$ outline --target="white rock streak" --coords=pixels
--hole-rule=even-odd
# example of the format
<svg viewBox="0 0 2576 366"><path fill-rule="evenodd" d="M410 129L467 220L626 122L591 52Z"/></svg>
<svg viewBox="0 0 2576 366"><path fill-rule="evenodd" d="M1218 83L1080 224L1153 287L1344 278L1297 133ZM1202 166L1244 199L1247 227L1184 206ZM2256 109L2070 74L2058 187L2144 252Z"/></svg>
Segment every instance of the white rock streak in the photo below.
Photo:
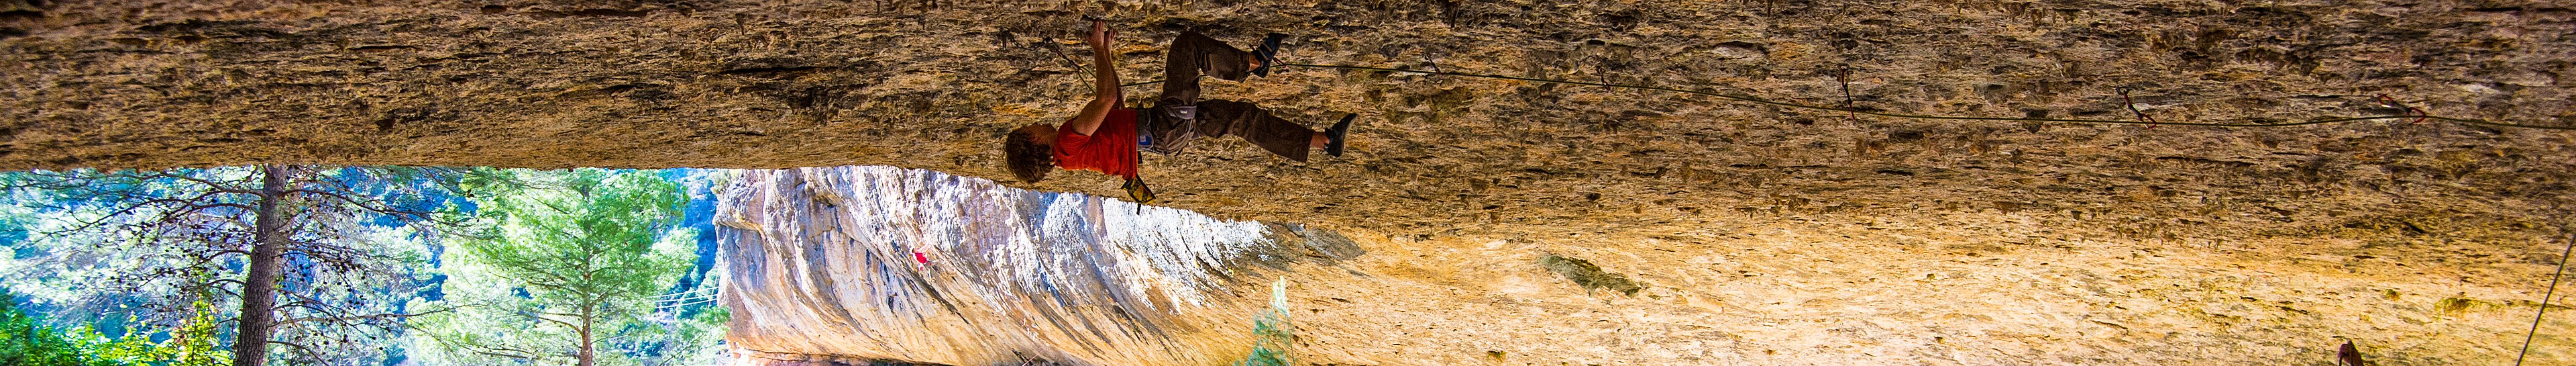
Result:
<svg viewBox="0 0 2576 366"><path fill-rule="evenodd" d="M1217 220L1183 210L1145 206L1080 194L1025 191L974 178L887 167L833 167L748 172L720 197L717 229L729 270L722 304L733 311L730 340L738 348L770 354L827 355L845 359L882 359L958 365L1017 364L1037 360L1079 365L1206 365L1237 357L1250 340L1246 330L1254 310L1229 291L1246 259L1277 257L1279 245L1263 223ZM1245 285L1268 282L1246 277Z"/></svg>

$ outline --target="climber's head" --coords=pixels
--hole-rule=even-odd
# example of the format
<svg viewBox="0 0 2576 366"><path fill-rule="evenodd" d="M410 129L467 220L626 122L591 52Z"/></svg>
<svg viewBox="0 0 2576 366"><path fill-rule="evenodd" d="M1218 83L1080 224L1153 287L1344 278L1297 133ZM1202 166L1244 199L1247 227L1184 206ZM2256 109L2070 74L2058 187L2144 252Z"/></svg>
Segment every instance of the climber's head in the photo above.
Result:
<svg viewBox="0 0 2576 366"><path fill-rule="evenodd" d="M1011 132L1005 137L1003 149L1006 156L1006 164L1011 173L1022 182L1033 183L1041 181L1054 167L1053 146L1057 133L1053 126L1043 123L1039 123L1020 128Z"/></svg>

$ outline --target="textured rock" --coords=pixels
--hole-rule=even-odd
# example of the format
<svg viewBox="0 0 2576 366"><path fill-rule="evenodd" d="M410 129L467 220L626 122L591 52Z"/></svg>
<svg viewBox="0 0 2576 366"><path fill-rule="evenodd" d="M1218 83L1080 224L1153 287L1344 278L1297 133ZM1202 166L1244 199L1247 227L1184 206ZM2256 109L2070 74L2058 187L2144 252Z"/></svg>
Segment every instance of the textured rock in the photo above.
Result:
<svg viewBox="0 0 2576 366"><path fill-rule="evenodd" d="M1796 111L1654 92L1368 72L1292 69L1247 83L1209 82L1210 95L1254 101L1319 124L1337 110L1364 114L1350 157L1289 164L1230 140L1178 157L1149 157L1144 171L1173 206L1223 217L1306 223L1348 232L1373 254L1292 277L1306 289L1315 361L1349 364L1772 364L2267 363L2323 361L2345 335L2383 364L2501 363L2513 356L2561 244L2576 163L2570 132L2387 121L2264 129L1918 121ZM2370 101L2381 93L2436 114L2535 124L2569 124L2569 60L2576 59L2576 11L2557 1L2281 1L2248 3L2155 0L2127 2L1636 1L1565 4L1523 1L883 2L802 1L186 2L54 2L0 19L0 167L200 165L257 162L760 168L881 164L1004 179L994 141L1007 128L1065 118L1084 96L1083 70L1052 49L1074 53L1078 13L1119 17L1128 78L1151 79L1161 38L1186 28L1241 42L1271 31L1293 33L1291 60L1657 85L1915 113L2127 119L2132 104L2161 121L2301 120L2404 112ZM1588 295L1536 264L1548 254L1580 259L1646 284L1636 297ZM1116 195L1117 181L1083 173L1025 187ZM2549 320L2536 349L2547 363L2570 364L2565 320Z"/></svg>
<svg viewBox="0 0 2576 366"><path fill-rule="evenodd" d="M2481 228L2482 221L2416 217L2425 233L2382 236L2372 227L2227 240L2139 237L2045 225L2044 216L2021 212L1928 225L1854 215L1798 214L1707 224L1691 232L1640 238L1619 234L1564 237L1364 234L1354 237L1367 254L1337 245L1262 245L1259 224L1203 219L1173 209L1143 208L1083 195L1018 191L978 179L880 167L748 171L721 202L728 281L725 303L737 316L731 342L761 360L781 365L892 359L962 365L1207 365L1241 356L1250 342L1244 331L1259 305L1260 282L1218 278L1287 276L1300 365L1588 364L2326 364L2344 337L2355 339L2381 365L2500 363L2512 358L2537 296L2528 276L2556 258L2527 256L2497 261L2479 248L2535 239L2523 228ZM2562 319L2550 320L2533 356L2541 365L2570 361L2563 329L2576 326ZM916 266L916 248L935 264Z"/></svg>
<svg viewBox="0 0 2576 366"><path fill-rule="evenodd" d="M983 3L925 2L516 1L351 4L243 2L59 2L35 17L6 16L0 61L0 167L207 165L273 161L361 164L671 167L901 166L1002 178L995 140L1006 129L1066 117L1087 93L1082 69L1055 52L1078 30L1077 14L1119 16L1129 80L1151 79L1161 39L1184 27L1243 42L1269 30L1299 34L1290 57L1304 62L1402 67L1695 88L1896 111L1974 115L2126 118L2117 90L2164 121L2301 120L2315 116L2393 113L2367 100L2384 93L2437 114L2559 125L2572 118L2565 76L2576 51L2576 12L2553 2L2281 2L2238 4L2190 1L2012 3L1750 2L1617 2L1583 6L1518 2L1093 2ZM2385 193L2563 200L2572 153L2567 133L2380 121L2281 130L1914 121L1801 112L1668 93L1365 72L1291 69L1252 83L1211 82L1210 95L1255 101L1320 124L1338 110L1365 114L1353 157L1295 165L1231 141L1183 157L1149 157L1145 174L1163 186L1173 206L1224 215L1321 224L1446 230L1453 223L1622 226L1656 218L1585 219L1596 211L1652 208L1663 216L1778 209L1884 210L1903 197L1953 211L1971 207L2115 213L2163 221L2163 212L2233 201L2224 219L2370 209L2359 204L2273 202L2288 194L2384 200ZM1066 176L1035 188L1113 194L1114 181Z"/></svg>
<svg viewBox="0 0 2576 366"><path fill-rule="evenodd" d="M1267 307L1268 294L1259 290L1261 279L1311 257L1327 262L1360 254L1341 236L1288 225L1216 220L1178 209L1145 207L1083 195L1025 191L974 178L886 167L841 167L748 172L720 198L718 237L728 270L722 304L734 312L729 344L768 359L822 355L838 361L889 360L945 364L1202 365L1229 362L1252 346L1252 318Z"/></svg>

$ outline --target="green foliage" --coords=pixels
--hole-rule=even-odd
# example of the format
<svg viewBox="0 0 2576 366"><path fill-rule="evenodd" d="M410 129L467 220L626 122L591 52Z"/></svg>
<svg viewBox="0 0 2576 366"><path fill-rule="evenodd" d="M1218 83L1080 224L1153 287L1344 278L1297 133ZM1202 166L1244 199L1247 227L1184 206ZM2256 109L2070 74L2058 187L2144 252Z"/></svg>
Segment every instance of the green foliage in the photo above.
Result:
<svg viewBox="0 0 2576 366"><path fill-rule="evenodd" d="M1630 296L1643 289L1644 285L1629 279L1623 275L1607 272L1586 260L1550 254L1540 260L1540 265L1568 279L1589 290L1607 290L1614 291Z"/></svg>
<svg viewBox="0 0 2576 366"><path fill-rule="evenodd" d="M1255 345L1245 358L1236 362L1233 366L1289 366L1295 364L1290 352L1295 338L1293 331L1294 327L1289 318L1289 310L1286 305L1285 293L1286 279L1282 278L1274 282L1274 293L1271 309L1262 313L1255 321L1254 327Z"/></svg>
<svg viewBox="0 0 2576 366"><path fill-rule="evenodd" d="M650 172L585 169L564 171L482 170L466 178L478 211L471 214L480 230L464 241L442 271L448 274L446 304L421 303L416 306L454 306L459 310L411 319L417 336L410 340L421 360L435 364L575 364L590 348L607 345L607 352L596 352L596 361L603 365L660 364L669 357L698 357L717 334L706 315L674 320L654 307L656 296L688 272L694 256L694 232L676 228L687 200L679 186Z"/></svg>
<svg viewBox="0 0 2576 366"><path fill-rule="evenodd" d="M36 317L16 309L14 296L0 290L0 365L25 366L218 366L230 364L226 350L216 348L218 319L202 309L186 326L171 331L172 339L155 343L142 331L128 331L125 336L111 339L93 328L85 326L68 331L62 331L43 323Z"/></svg>
<svg viewBox="0 0 2576 366"><path fill-rule="evenodd" d="M36 366L106 366L118 364L95 358L86 354L87 345L66 337L63 333L16 309L14 297L6 293L0 293L0 364Z"/></svg>
<svg viewBox="0 0 2576 366"><path fill-rule="evenodd" d="M657 254L652 247L661 240L664 229L675 225L687 200L675 184L646 173L610 173L599 170L577 170L556 178L565 190L523 190L478 201L486 219L497 222L497 233L464 244L469 260L483 264L500 276L527 284L536 302L557 306L596 306L615 296L658 293L659 285L680 273L679 257Z"/></svg>
<svg viewBox="0 0 2576 366"><path fill-rule="evenodd" d="M200 301L195 315L172 331L172 339L154 346L155 358L170 361L163 366L219 366L232 364L228 347L219 347L223 339L218 328L224 320L216 317L211 305Z"/></svg>
<svg viewBox="0 0 2576 366"><path fill-rule="evenodd" d="M118 365L191 366L223 366L231 364L229 348L221 347L223 339L218 328L223 321L214 316L210 305L200 301L196 315L177 328L168 330L169 340L153 342L147 332L130 330L122 337L110 338L90 327L84 327L73 331L70 336L78 342L82 343L93 357Z"/></svg>
<svg viewBox="0 0 2576 366"><path fill-rule="evenodd" d="M85 351L92 357L105 360L129 360L134 361L163 360L170 358L142 332L129 332L123 337L109 338L92 327L81 327L70 332L69 337L87 346Z"/></svg>

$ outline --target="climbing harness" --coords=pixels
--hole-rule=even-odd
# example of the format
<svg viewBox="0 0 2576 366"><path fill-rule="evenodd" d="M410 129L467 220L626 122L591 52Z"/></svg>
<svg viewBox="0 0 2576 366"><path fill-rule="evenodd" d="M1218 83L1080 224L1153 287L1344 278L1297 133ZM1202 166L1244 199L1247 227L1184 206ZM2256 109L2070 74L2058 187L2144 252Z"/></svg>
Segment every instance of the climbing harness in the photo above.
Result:
<svg viewBox="0 0 2576 366"><path fill-rule="evenodd" d="M1137 105L1131 105L1126 108L1140 110L1135 123L1138 148L1131 153L1138 162L1142 162L1142 153L1151 151L1168 155L1176 153L1192 139L1188 136L1157 136L1158 131L1172 129L1167 124L1185 124L1195 118L1195 106L1172 106L1159 108ZM1142 206L1153 203L1156 198L1152 190L1141 178L1141 171L1137 171L1138 176L1127 178L1121 187L1128 195L1131 201L1138 205L1137 212L1141 214Z"/></svg>

